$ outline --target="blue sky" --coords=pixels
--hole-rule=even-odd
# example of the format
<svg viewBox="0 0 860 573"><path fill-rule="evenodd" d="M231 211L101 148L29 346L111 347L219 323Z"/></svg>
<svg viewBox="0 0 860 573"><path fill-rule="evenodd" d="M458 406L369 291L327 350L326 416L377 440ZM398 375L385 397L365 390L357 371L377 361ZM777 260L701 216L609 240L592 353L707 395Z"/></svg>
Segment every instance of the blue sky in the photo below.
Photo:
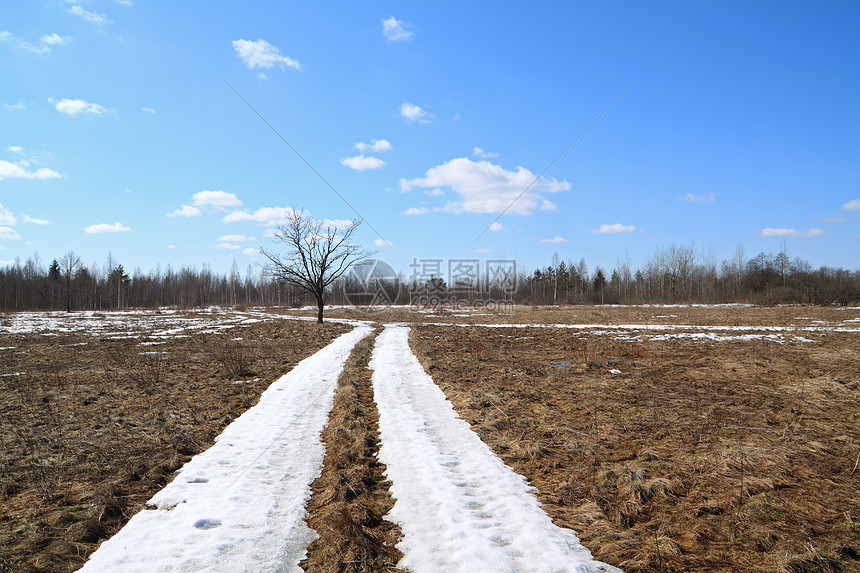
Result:
<svg viewBox="0 0 860 573"><path fill-rule="evenodd" d="M103 263L109 252L128 269L209 265L217 272L262 262L256 249L276 247L270 236L280 208L299 206L326 220L365 218L359 239L405 275L412 259L516 258L527 268L548 264L553 254L610 268L627 256L638 266L657 248L677 243L728 260L742 242L748 256L782 249L818 264L860 269L860 7L859 3L739 2L557 2L413 3L177 2L134 0L34 0L0 5L0 261L25 260L37 251L44 264L72 249L88 262ZM349 208L228 86L239 92L356 210ZM629 85L629 90L549 169L551 162Z"/></svg>

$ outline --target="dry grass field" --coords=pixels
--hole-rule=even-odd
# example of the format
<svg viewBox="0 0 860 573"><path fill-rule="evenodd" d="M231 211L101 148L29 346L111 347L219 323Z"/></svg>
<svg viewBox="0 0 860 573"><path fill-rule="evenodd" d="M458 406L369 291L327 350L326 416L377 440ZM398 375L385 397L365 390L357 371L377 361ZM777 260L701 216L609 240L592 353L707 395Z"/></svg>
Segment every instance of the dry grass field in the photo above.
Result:
<svg viewBox="0 0 860 573"><path fill-rule="evenodd" d="M860 570L860 308L768 307L517 307L505 312L396 309L327 309L326 316L412 324L411 344L425 368L483 440L509 465L528 478L555 524L575 529L595 557L629 571L722 571L823 572ZM0 572L70 571L79 567L98 543L119 529L191 456L209 446L224 426L256 402L262 390L349 326L273 319L230 322L230 328L168 328L155 316L149 325L108 330L55 328L49 322L39 331L15 334L0 328ZM396 571L398 530L382 519L392 502L376 454L378 439L367 364L373 340L371 336L358 345L343 372L325 439L328 450L322 477L314 484L308 522L321 534L302 566L309 571ZM218 311L178 313L188 321L217 319ZM0 327L11 319L0 314Z"/></svg>
<svg viewBox="0 0 860 573"><path fill-rule="evenodd" d="M156 315L148 324L129 333L102 332L88 333L86 327L0 336L0 572L69 571L79 568L98 544L118 530L191 456L209 447L224 427L252 405L268 385L349 327L343 325L277 320L235 325L228 329L190 329L176 336ZM162 317L174 323L212 320L217 327L218 317L190 312ZM99 318L75 314L80 319L99 323Z"/></svg>
<svg viewBox="0 0 860 573"><path fill-rule="evenodd" d="M557 524L573 528L596 557L630 571L860 571L860 344L857 332L758 330L758 338L748 330L705 330L706 337L692 337L700 329L662 329L464 328L449 326L417 326L412 333L412 345L427 370L486 443L538 489L541 502ZM756 326L825 326L856 330L858 310L799 308L635 308L522 309L512 317L473 317L473 322L544 322L558 324L643 324Z"/></svg>

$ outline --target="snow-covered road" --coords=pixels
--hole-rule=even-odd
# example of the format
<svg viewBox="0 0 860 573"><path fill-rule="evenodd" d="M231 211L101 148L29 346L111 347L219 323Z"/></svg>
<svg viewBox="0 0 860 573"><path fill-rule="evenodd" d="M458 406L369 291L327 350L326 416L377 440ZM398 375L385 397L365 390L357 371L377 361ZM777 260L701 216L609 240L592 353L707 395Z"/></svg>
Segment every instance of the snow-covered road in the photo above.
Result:
<svg viewBox="0 0 860 573"><path fill-rule="evenodd" d="M368 326L359 326L300 363L291 371L270 386L261 396L259 403L229 425L210 449L194 457L168 485L149 501L159 509L146 509L136 514L122 530L101 545L81 570L85 572L301 572L298 564L316 535L304 522L311 483L319 475L325 451L320 435L327 422L339 374L354 345L372 331Z"/></svg>
<svg viewBox="0 0 860 573"><path fill-rule="evenodd" d="M372 330L363 324L303 361L264 392L258 403L226 428L210 449L194 457L165 488L150 499L151 508L138 512L119 533L103 543L84 565L82 572L300 572L299 564L316 535L304 522L311 483L320 474L325 450L319 437L328 419L339 374L353 347ZM371 363L374 394L380 416L381 460L386 466L396 504L387 518L400 525L404 537L397 547L405 554L399 566L412 572L619 572L617 568L595 561L573 531L556 527L540 506L530 485L497 457L456 413L442 391L425 372L408 345L408 327L388 325L376 341Z"/></svg>
<svg viewBox="0 0 860 573"><path fill-rule="evenodd" d="M381 439L380 460L386 465L395 504L388 517L402 528L403 538L397 547L405 554L398 566L415 572L591 572L620 570L596 561L572 531L555 526L540 506L531 487L484 444L465 421L460 419L443 393L423 368L408 346L408 327L389 325L378 337L371 362L374 395L379 410Z"/></svg>

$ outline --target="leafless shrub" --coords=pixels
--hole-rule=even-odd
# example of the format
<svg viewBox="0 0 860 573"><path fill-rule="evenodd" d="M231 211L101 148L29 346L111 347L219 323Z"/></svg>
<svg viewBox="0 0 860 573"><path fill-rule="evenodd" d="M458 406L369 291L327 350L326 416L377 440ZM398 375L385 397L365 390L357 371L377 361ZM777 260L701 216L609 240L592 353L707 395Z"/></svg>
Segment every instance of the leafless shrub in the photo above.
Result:
<svg viewBox="0 0 860 573"><path fill-rule="evenodd" d="M135 368L131 369L129 373L131 379L137 383L143 391L149 394L153 392L155 388L163 383L167 368L167 364L164 353L160 352L147 352L140 354Z"/></svg>
<svg viewBox="0 0 860 573"><path fill-rule="evenodd" d="M59 487L63 473L63 455L56 455L54 456L45 456L33 461L31 469L35 477L35 482L39 484L41 496L44 501L53 501L59 494Z"/></svg>
<svg viewBox="0 0 860 573"><path fill-rule="evenodd" d="M214 356L215 360L220 364L229 378L236 378L255 375L250 367L251 359L244 346L237 341L226 341L223 345L219 346Z"/></svg>

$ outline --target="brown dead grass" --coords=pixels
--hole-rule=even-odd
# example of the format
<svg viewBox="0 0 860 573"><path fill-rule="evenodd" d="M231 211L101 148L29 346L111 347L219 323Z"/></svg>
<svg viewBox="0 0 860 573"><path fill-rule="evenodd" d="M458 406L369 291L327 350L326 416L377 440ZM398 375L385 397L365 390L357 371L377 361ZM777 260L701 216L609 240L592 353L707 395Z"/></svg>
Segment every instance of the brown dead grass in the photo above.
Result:
<svg viewBox="0 0 860 573"><path fill-rule="evenodd" d="M400 537L400 528L383 518L394 505L388 489L390 485L383 474L385 468L376 457L379 445L378 416L373 398L368 367L375 335L366 338L356 346L339 378L339 383L328 425L322 436L327 451L321 476L312 485L313 495L308 506L308 523L321 537L308 547L308 557L301 565L305 571L333 573L387 571L402 571L395 566L403 555L394 547Z"/></svg>
<svg viewBox="0 0 860 573"><path fill-rule="evenodd" d="M341 325L280 321L233 328L216 334L196 334L145 347L140 342L158 342L142 332L123 340L78 334L36 335L0 335L0 353L0 466L0 568L1 572L69 571L79 568L98 544L119 529L193 455L207 448L229 422L256 403L261 392L298 362L350 328ZM245 382L235 385L238 376Z"/></svg>
<svg viewBox="0 0 860 573"><path fill-rule="evenodd" d="M423 308L421 312L415 312L416 308L407 306L389 307L343 308L336 306L326 307L326 317L359 319L380 322L487 324L659 324L673 325L682 324L709 326L788 326L808 327L822 324L813 321L823 321L831 325L839 324L846 319L858 317L857 309L841 307L817 307L801 306L763 307L737 306L714 307L682 305L674 306L530 306L501 307L497 310L464 306L460 310L447 307ZM290 313L310 317L315 316L316 310L295 310Z"/></svg>
<svg viewBox="0 0 860 573"><path fill-rule="evenodd" d="M758 342L621 341L587 331L552 329L467 329L419 325L413 332L413 346L426 368L485 441L538 489L541 502L558 525L575 528L596 557L632 571L756 571L797 572L860 571L860 371L856 333L798 334L818 340L811 344ZM126 341L77 334L1 336L0 365L0 519L0 571L68 571L78 568L97 544L114 532L194 454L206 448L227 423L251 406L269 383L349 327L278 321L145 346L146 331ZM371 338L349 365L326 439L329 446L326 474L316 485L308 521L325 537L311 549L308 571L394 570L396 530L380 519L389 506L375 457L375 417L364 368ZM517 307L511 312L465 314L453 311L417 314L408 309L330 310L327 315L382 321L472 323L774 325L837 325L860 316L856 309L648 307Z"/></svg>
<svg viewBox="0 0 860 573"><path fill-rule="evenodd" d="M815 343L651 341L621 341L587 332L562 329L491 329L420 326L413 329L412 346L427 370L486 443L539 490L540 500L557 525L573 528L597 558L631 571L860 571L860 469L853 469L860 450L860 365L856 333L826 333ZM839 321L859 315L831 309L730 309L692 309L690 324L786 324L800 317ZM576 307L568 312L593 314L594 321L638 322L644 314L680 314L679 309L630 309L632 316ZM564 316L564 310L547 315L537 311L546 322L587 322ZM622 375L608 374L615 367Z"/></svg>

